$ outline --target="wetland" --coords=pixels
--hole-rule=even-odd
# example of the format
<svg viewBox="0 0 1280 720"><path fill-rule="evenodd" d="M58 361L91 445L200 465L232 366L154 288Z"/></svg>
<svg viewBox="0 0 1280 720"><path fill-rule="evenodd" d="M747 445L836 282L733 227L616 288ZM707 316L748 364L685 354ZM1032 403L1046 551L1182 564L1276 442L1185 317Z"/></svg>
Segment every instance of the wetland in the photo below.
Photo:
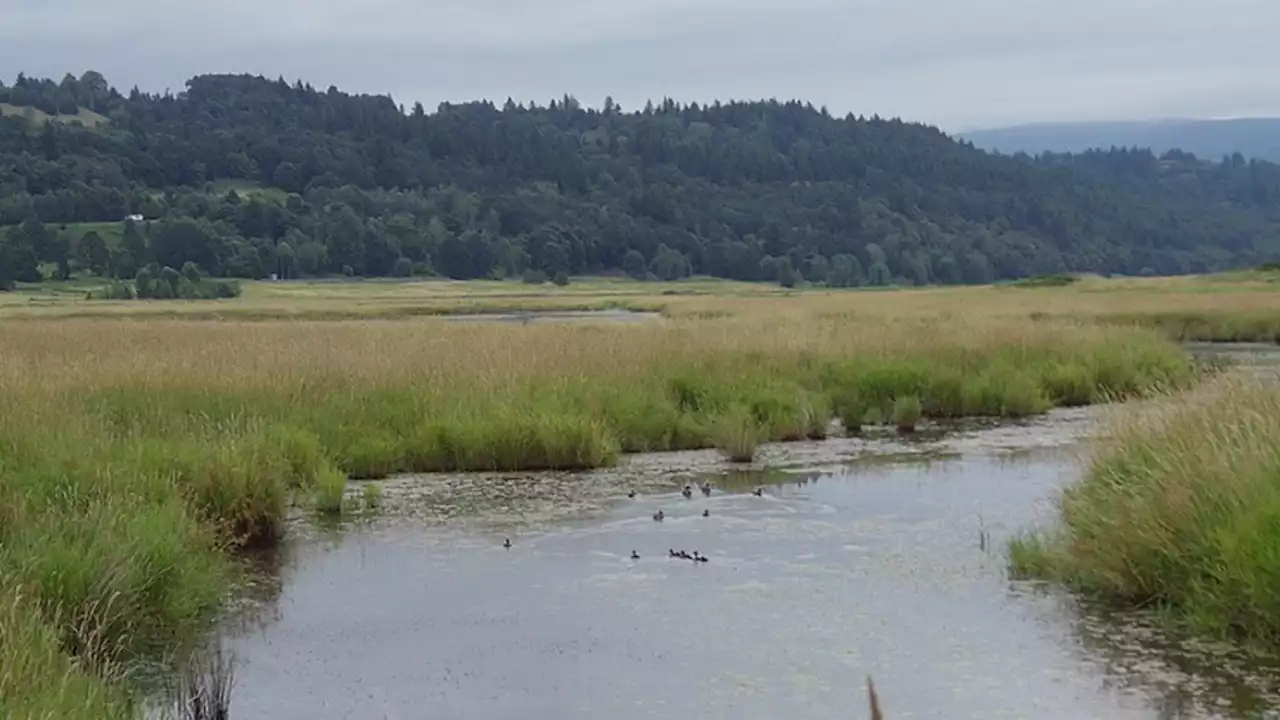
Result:
<svg viewBox="0 0 1280 720"><path fill-rule="evenodd" d="M873 676L887 717L1253 717L1274 707L1276 662L1264 651L1272 618L1266 596L1270 461L1280 409L1269 346L1192 346L1195 362L1173 341L1271 333L1264 290L1217 294L1098 281L1067 290L994 288L728 297L670 297L660 316L544 315L513 323L507 296L487 316L469 299L474 323L435 317L277 321L200 318L198 303L182 318L154 317L162 305L122 317L0 320L11 342L0 346L0 388L9 409L0 430L0 706L15 717L136 717L168 702L154 687L182 650L213 641L231 661L230 717L479 717L864 716L867 675ZM1178 499L1207 491L1198 471L1218 467L1225 447L1245 480L1203 502L1218 515L1188 515ZM1178 527L1157 549L1184 565L1133 563L1147 534L1098 534L1098 527ZM1145 500L1131 507L1097 490L1133 483L1131 457L1178 459L1150 465ZM1151 307L1176 307L1181 319L1203 311L1205 322L1131 321ZM1214 585L1194 572L1217 553L1232 574ZM1173 408L1166 426L1124 420L1144 408ZM1102 293L1126 308L1122 319L1097 315ZM1149 574L1088 574L1110 562ZM1220 431L1189 423L1204 408ZM1150 524L1116 522L1108 507ZM1227 324L1236 301L1250 320ZM324 314L301 304L271 311Z"/></svg>
<svg viewBox="0 0 1280 720"><path fill-rule="evenodd" d="M229 625L224 640L240 663L233 701L238 717L421 717L426 706L434 717L653 717L700 716L833 718L859 716L866 702L861 677L870 672L889 717L1078 718L1244 717L1277 702L1276 659L1233 648L1178 643L1142 614L1111 614L1037 582L1008 581L1004 547L1021 530L1049 518L1054 493L1079 475L1083 445L1096 423L1095 409L1060 410L1027 422L938 432L905 442L890 435L775 446L759 468L729 468L712 452L635 455L619 468L571 475L405 476L384 482L385 505L377 517L323 528L303 520L273 564L272 594ZM710 558L705 565L668 557L671 549L697 550ZM713 493L683 498L681 485L711 481ZM659 508L667 514L662 524L649 518Z"/></svg>

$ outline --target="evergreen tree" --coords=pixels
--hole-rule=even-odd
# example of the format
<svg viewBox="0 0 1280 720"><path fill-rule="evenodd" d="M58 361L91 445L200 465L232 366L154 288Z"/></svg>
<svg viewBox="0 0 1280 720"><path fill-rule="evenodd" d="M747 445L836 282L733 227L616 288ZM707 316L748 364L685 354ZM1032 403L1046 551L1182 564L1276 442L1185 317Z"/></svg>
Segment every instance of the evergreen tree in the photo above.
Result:
<svg viewBox="0 0 1280 720"><path fill-rule="evenodd" d="M432 272L457 278L560 276L622 271L633 277L673 280L695 274L750 280L850 287L866 284L983 283L1026 275L1076 272L1172 274L1221 270L1280 259L1280 166L1233 155L1205 160L1186 153L1128 149L1011 157L988 154L928 126L891 119L837 118L796 100L682 105L667 97L628 114L607 98L598 111L565 94L547 106L478 102L403 109L389 97L350 94L245 75L198 75L181 95L120 94L97 72L47 81L28 78L0 90L7 102L50 112L89 108L107 118L98 128L58 122L35 126L19 115L0 116L0 225L7 282L40 280L40 262L56 265L58 277L78 270L130 280L148 263L180 269L189 261L212 277L399 275ZM72 223L117 223L136 212L148 221L124 220L122 237Z"/></svg>

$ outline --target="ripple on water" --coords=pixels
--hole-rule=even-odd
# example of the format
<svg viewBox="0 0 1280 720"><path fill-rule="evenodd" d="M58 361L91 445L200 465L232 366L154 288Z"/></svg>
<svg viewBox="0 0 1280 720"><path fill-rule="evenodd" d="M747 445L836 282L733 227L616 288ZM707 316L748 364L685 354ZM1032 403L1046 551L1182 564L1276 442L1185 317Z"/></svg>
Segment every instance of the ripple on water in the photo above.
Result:
<svg viewBox="0 0 1280 720"><path fill-rule="evenodd" d="M976 424L903 442L884 436L767 447L761 465L730 468L713 452L665 453L628 458L620 467L590 472L405 477L385 482L383 514L326 532L300 519L260 604L274 610L227 635L240 661L235 700L238 717L306 717L647 718L651 717L848 718L865 714L864 675L872 673L888 717L1079 718L1230 717L1273 702L1275 674L1258 658L1168 643L1142 618L1106 616L1036 584L1007 582L1002 552L1008 536L1038 521L1056 490L1075 476L1080 442L1092 430L1094 413L1081 408L996 428ZM707 477L717 485L712 497L680 497L682 484ZM703 552L707 564L668 558L670 549ZM665 523L649 519L660 508L668 514Z"/></svg>

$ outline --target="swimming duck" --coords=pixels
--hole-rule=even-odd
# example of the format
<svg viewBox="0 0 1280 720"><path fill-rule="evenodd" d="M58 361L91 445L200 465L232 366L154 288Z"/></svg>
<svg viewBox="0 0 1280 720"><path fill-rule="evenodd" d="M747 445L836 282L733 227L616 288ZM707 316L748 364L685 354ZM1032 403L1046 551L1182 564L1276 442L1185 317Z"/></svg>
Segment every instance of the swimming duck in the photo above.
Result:
<svg viewBox="0 0 1280 720"><path fill-rule="evenodd" d="M763 488L757 487L753 492L754 496L762 497L763 495Z"/></svg>
<svg viewBox="0 0 1280 720"><path fill-rule="evenodd" d="M503 547L509 549L513 546L509 538L506 538L504 541Z"/></svg>
<svg viewBox="0 0 1280 720"><path fill-rule="evenodd" d="M633 550L630 556L632 560L636 560L640 559L640 557L638 553L634 550Z"/></svg>
<svg viewBox="0 0 1280 720"><path fill-rule="evenodd" d="M632 490L628 492L628 498L633 499L635 498L637 494L636 491Z"/></svg>
<svg viewBox="0 0 1280 720"><path fill-rule="evenodd" d="M709 482L703 482L700 487L701 490L704 496L711 496L712 488Z"/></svg>
<svg viewBox="0 0 1280 720"><path fill-rule="evenodd" d="M674 549L669 549L669 557L675 558L680 556L678 554Z"/></svg>
<svg viewBox="0 0 1280 720"><path fill-rule="evenodd" d="M693 560L696 562L708 562L708 558L705 556L695 554Z"/></svg>
<svg viewBox="0 0 1280 720"><path fill-rule="evenodd" d="M690 485L686 484L682 491L682 495L687 499L692 498L692 489Z"/></svg>
<svg viewBox="0 0 1280 720"><path fill-rule="evenodd" d="M702 517L710 517L710 514L709 509L704 509L704 512L702 513Z"/></svg>
<svg viewBox="0 0 1280 720"><path fill-rule="evenodd" d="M665 515L663 511L659 510L652 516L654 521L659 522L663 522Z"/></svg>

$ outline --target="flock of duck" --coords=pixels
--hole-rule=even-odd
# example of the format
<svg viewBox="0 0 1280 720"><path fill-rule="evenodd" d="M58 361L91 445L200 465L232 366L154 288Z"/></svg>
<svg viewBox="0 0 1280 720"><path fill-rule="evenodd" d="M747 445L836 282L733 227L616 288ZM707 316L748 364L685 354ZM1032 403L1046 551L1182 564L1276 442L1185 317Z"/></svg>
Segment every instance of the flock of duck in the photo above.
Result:
<svg viewBox="0 0 1280 720"><path fill-rule="evenodd" d="M709 561L708 557L701 554L696 550L691 553L681 550L669 549L669 558L684 559L704 563ZM698 486L703 495L709 497L712 493L712 487L709 481L705 481ZM682 495L687 499L691 499L693 495L693 486L687 483L682 490ZM663 522L665 518L665 512L660 509L651 516L655 522ZM759 498L763 496L763 488L758 487L752 493ZM630 556L631 560L640 560L640 555L633 549ZM504 548L510 549L512 545L510 538L506 538L503 544ZM628 498L633 499L637 496L636 490L628 491ZM701 517L710 517L710 509L704 509Z"/></svg>

